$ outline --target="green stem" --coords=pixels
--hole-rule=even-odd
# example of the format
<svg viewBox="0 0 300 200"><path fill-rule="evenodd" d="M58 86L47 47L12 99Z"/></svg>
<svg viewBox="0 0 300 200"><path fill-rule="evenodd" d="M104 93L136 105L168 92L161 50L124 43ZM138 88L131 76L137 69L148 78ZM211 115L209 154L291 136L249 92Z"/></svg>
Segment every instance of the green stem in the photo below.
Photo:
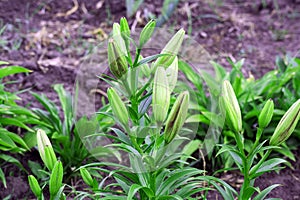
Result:
<svg viewBox="0 0 300 200"><path fill-rule="evenodd" d="M237 132L236 134L235 132L235 137L238 148L240 152L241 154L242 152L242 155L246 157L245 154L244 149L243 138L242 134L241 134Z"/></svg>
<svg viewBox="0 0 300 200"><path fill-rule="evenodd" d="M257 128L256 138L255 143L254 143L252 148L249 154L252 154L255 149L258 145L263 131L261 128Z"/></svg>
<svg viewBox="0 0 300 200"><path fill-rule="evenodd" d="M162 127L163 126L159 123L157 123L157 130L155 134L155 148L156 150L159 149L159 142L158 144L159 140L160 134Z"/></svg>
<svg viewBox="0 0 300 200"><path fill-rule="evenodd" d="M245 158L244 160L243 158L243 163L244 167L243 171L244 181L240 191L240 195L239 198L240 200L244 200L244 194L246 193L244 193L250 185L249 171L250 167L248 165L248 161L246 157Z"/></svg>
<svg viewBox="0 0 300 200"><path fill-rule="evenodd" d="M242 173L244 177L244 182L242 186L240 191L240 195L238 199L243 200L244 195L244 191L249 187L250 183L249 173L249 169L247 157L245 153L244 148L243 137L241 133L237 132L236 134L235 132L235 137L238 148L243 157L242 159L243 165L243 169Z"/></svg>
<svg viewBox="0 0 300 200"><path fill-rule="evenodd" d="M131 95L131 90L128 83L126 79L126 76L124 76L120 79L129 97L131 97L132 93Z"/></svg>
<svg viewBox="0 0 300 200"><path fill-rule="evenodd" d="M136 52L135 60L134 61L133 68L136 67L136 66L138 62L141 51L141 50L139 47Z"/></svg>
<svg viewBox="0 0 300 200"><path fill-rule="evenodd" d="M161 147L163 148L161 152L159 152L159 153L155 160L155 166L158 166L159 163L165 155L166 153L167 147L165 146Z"/></svg>
<svg viewBox="0 0 300 200"><path fill-rule="evenodd" d="M153 76L151 76L151 77L145 85L137 92L137 96L140 96L147 88L147 86L148 88L150 84L153 79Z"/></svg>
<svg viewBox="0 0 300 200"><path fill-rule="evenodd" d="M157 165L161 160L165 154L166 152L167 147L165 146L166 145L162 146L160 140L159 142L160 133L162 126L159 124L157 125L158 127L154 137L155 139L153 154L152 155L154 159L155 157L155 164L156 162L155 166L157 166Z"/></svg>
<svg viewBox="0 0 300 200"><path fill-rule="evenodd" d="M134 148L141 154L143 154L143 151L138 144L136 140L136 136L132 134L129 128L130 127L125 127L125 129L129 136L131 142Z"/></svg>

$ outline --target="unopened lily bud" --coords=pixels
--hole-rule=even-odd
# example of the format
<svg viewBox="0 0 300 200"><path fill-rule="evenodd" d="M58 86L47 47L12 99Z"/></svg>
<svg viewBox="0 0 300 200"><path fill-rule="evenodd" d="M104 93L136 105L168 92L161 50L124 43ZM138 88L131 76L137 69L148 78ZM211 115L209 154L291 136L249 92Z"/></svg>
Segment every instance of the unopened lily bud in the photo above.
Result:
<svg viewBox="0 0 300 200"><path fill-rule="evenodd" d="M120 122L121 123L126 126L128 125L129 117L128 112L124 103L121 99L120 97L113 88L109 88L107 91L108 99L112 109L113 114L117 117Z"/></svg>
<svg viewBox="0 0 300 200"><path fill-rule="evenodd" d="M51 173L49 183L49 187L50 195L51 197L56 196L56 195L61 187L62 186L63 174L63 167L61 161L57 161Z"/></svg>
<svg viewBox="0 0 300 200"><path fill-rule="evenodd" d="M38 183L38 182L34 176L33 175L29 175L28 178L29 185L32 191L37 198L40 199L42 192L42 190Z"/></svg>
<svg viewBox="0 0 300 200"><path fill-rule="evenodd" d="M164 133L164 137L166 144L169 144L175 137L178 134L184 123L186 118L189 104L189 93L186 91L180 94L175 102L167 119Z"/></svg>
<svg viewBox="0 0 300 200"><path fill-rule="evenodd" d="M237 98L231 85L229 81L225 80L222 85L222 91L221 102L223 108L224 108L226 115L227 120L228 118L228 124L233 130L237 132L241 132L242 130L242 122L241 113Z"/></svg>
<svg viewBox="0 0 300 200"><path fill-rule="evenodd" d="M52 170L57 160L56 156L53 149L49 139L46 134L43 130L39 129L37 132L37 143L40 156L42 160L46 166L50 171Z"/></svg>
<svg viewBox="0 0 300 200"><path fill-rule="evenodd" d="M166 70L167 78L168 79L170 94L173 91L176 85L178 77L178 59L176 55L175 58L172 63Z"/></svg>
<svg viewBox="0 0 300 200"><path fill-rule="evenodd" d="M81 168L80 171L80 173L85 183L91 187L93 186L93 179L91 175L90 174L87 169L83 168Z"/></svg>
<svg viewBox="0 0 300 200"><path fill-rule="evenodd" d="M166 74L165 69L161 67L158 67L154 77L153 88L153 93L152 106L153 110L154 118L158 124L161 124L165 119L166 118L169 107L170 101L170 93L168 84L168 80Z"/></svg>
<svg viewBox="0 0 300 200"><path fill-rule="evenodd" d="M127 21L125 17L122 17L120 20L120 28L121 34L124 40L127 50L129 49L130 39L129 41L130 35L130 29Z"/></svg>
<svg viewBox="0 0 300 200"><path fill-rule="evenodd" d="M274 132L270 140L270 145L279 145L281 144L288 139L294 130L299 120L300 114L300 99L299 99L291 106L281 119Z"/></svg>
<svg viewBox="0 0 300 200"><path fill-rule="evenodd" d="M125 43L121 35L120 26L118 23L114 23L113 26L113 38L116 43L120 48L121 52L125 55L127 55L127 51L126 48Z"/></svg>
<svg viewBox="0 0 300 200"><path fill-rule="evenodd" d="M127 62L125 54L121 52L120 48L112 39L108 44L108 59L110 70L115 77L117 78L121 78L127 73L128 69Z"/></svg>
<svg viewBox="0 0 300 200"><path fill-rule="evenodd" d="M273 100L269 99L264 106L258 118L258 123L260 128L264 128L268 126L272 118L274 110L274 105Z"/></svg>
<svg viewBox="0 0 300 200"><path fill-rule="evenodd" d="M156 26L156 22L153 20L152 20L148 22L141 32L139 42L140 42L139 47L140 48L142 48L147 42L151 37Z"/></svg>
<svg viewBox="0 0 300 200"><path fill-rule="evenodd" d="M153 70L155 71L158 66L162 66L165 68L169 67L171 65L178 53L184 38L185 32L183 29L180 29L171 39L164 48L161 52L161 54L170 54L158 58L154 64Z"/></svg>
<svg viewBox="0 0 300 200"><path fill-rule="evenodd" d="M145 63L139 66L140 71L140 75L141 77L144 76L149 77L151 75L151 71L149 66L148 63ZM141 56L140 54L138 61L141 61L143 58L142 54Z"/></svg>

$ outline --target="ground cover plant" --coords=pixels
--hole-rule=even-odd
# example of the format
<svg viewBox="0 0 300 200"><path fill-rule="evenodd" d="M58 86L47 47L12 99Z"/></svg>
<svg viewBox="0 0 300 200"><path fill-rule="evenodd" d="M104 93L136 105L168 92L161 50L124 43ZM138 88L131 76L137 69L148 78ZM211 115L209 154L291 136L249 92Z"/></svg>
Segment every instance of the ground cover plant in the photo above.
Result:
<svg viewBox="0 0 300 200"><path fill-rule="evenodd" d="M27 73L32 72L25 68L18 66L10 66L8 62L0 61L0 66L2 66L0 69L0 134L0 167L0 179L6 188L6 181L4 173L2 169L7 167L7 163L12 163L16 165L21 169L26 170L22 165L17 159L12 156L15 154L22 154L30 149L22 137L19 136L21 130L31 132L35 131L27 125L32 124L43 124L39 121L39 117L30 110L24 107L18 105L15 101L20 99L17 94L7 91L6 87L9 83L6 79L8 76L19 73Z"/></svg>

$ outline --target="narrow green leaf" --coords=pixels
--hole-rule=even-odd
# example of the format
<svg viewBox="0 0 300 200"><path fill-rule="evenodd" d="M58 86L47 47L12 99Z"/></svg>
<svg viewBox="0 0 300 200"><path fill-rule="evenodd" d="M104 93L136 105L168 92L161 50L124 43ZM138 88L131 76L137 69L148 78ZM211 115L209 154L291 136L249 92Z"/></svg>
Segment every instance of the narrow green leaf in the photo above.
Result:
<svg viewBox="0 0 300 200"><path fill-rule="evenodd" d="M263 190L263 191L256 196L253 200L262 200L275 188L281 185L279 184L275 184L273 185L272 185Z"/></svg>
<svg viewBox="0 0 300 200"><path fill-rule="evenodd" d="M18 73L31 72L31 70L29 70L23 67L17 66L10 66L8 67L0 68L0 79L9 75L15 74Z"/></svg>
<svg viewBox="0 0 300 200"><path fill-rule="evenodd" d="M2 182L5 188L7 188L7 185L5 175L2 169L0 167L0 179Z"/></svg>

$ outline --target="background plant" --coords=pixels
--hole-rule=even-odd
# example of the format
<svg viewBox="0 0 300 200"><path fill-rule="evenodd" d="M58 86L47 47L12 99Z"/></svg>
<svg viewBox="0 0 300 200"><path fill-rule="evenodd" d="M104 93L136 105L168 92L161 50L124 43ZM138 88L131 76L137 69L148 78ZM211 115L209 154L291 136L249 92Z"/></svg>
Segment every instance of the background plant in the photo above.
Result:
<svg viewBox="0 0 300 200"><path fill-rule="evenodd" d="M0 179L6 188L6 180L2 169L8 167L7 163L11 163L17 165L21 169L26 171L19 161L12 156L15 154L22 154L29 150L29 148L27 144L21 136L19 136L21 131L34 132L34 130L28 124L44 124L39 121L39 117L27 108L20 106L16 103L16 100L20 100L16 93L14 93L7 91L6 86L10 82L7 82L9 76L14 74L21 73L27 73L32 72L25 68L18 66L9 66L7 62L0 61L0 66L2 66L0 69L0 167Z"/></svg>
<svg viewBox="0 0 300 200"><path fill-rule="evenodd" d="M157 16L157 17L152 13L150 13L148 17L151 18L157 18L157 26L160 27L166 22L168 21L176 9L179 2L179 0L164 0L163 3L160 16ZM126 3L127 17L132 17L140 7L144 1L145 0L126 0Z"/></svg>
<svg viewBox="0 0 300 200"><path fill-rule="evenodd" d="M54 150L65 167L65 178L68 183L71 177L75 176L74 171L90 159L94 160L86 146L91 145L82 141L80 133L86 136L93 134L100 127L104 130L113 123L110 119L102 120L101 116L97 118L95 117L88 118L84 116L77 120L76 117L76 93L73 97L69 92L65 91L61 83L54 86L54 89L57 93L60 101L60 105L63 113L61 118L59 106L50 101L45 95L41 95L32 92L32 94L44 108L45 110L38 108L33 109L35 114L39 117L43 124L35 128L42 128L46 132L50 139ZM35 139L35 133L30 133L25 136L29 144L30 142L31 147L36 145ZM42 168L35 164L30 164L34 168ZM106 109L104 105L103 111ZM38 176L37 172L35 175Z"/></svg>
<svg viewBox="0 0 300 200"><path fill-rule="evenodd" d="M268 194L276 187L280 185L278 184L272 185L261 191L259 187L255 187L255 179L267 172L273 171L281 168L279 164L286 163L285 159L277 158L268 158L272 150L279 148L279 145L286 141L290 136L294 130L298 122L300 115L300 100L294 103L288 110L281 119L274 132L270 140L269 145L266 145L267 140L260 142L264 130L269 124L273 116L274 108L273 100L268 100L260 113L258 120L259 121L255 141L249 152L245 151L245 147L242 123L242 117L239 105L233 89L229 81L224 81L222 87L222 94L220 98L220 104L223 115L226 117L225 123L234 134L235 146L232 144L221 144L221 148L218 155L228 151L244 178L243 184L238 195L238 199L251 199L256 194L253 199L265 199ZM225 199L235 199L231 197ZM260 160L256 163L254 160Z"/></svg>
<svg viewBox="0 0 300 200"><path fill-rule="evenodd" d="M201 105L192 107L202 113L188 117L187 121L191 123L203 123L204 125L199 127L198 134L200 138L207 137L207 133L212 130L214 134L220 135L220 143L227 143L233 140L233 135L231 130L224 128L222 124L222 117L218 116L220 112L217 107L218 103L218 98L221 93L220 86L224 80L229 80L236 94L241 110L243 117L242 122L244 129L245 148L248 153L255 140L256 134L256 130L255 126L258 122L258 116L264 104L264 100L271 98L276 106L274 112L274 116L264 134L262 139L269 139L274 131L276 126L283 115L297 98L299 91L297 82L299 67L299 59L287 57L283 59L277 58L277 69L269 72L261 77L255 79L251 74L246 78L242 71L244 60L241 60L235 63L229 60L232 68L228 73L224 67L217 63L212 61L211 64L216 75L212 76L204 71L197 72L187 63L183 62L179 62L179 67L185 75L195 86L197 95L200 97L195 105ZM216 152L208 148L208 157L213 164L213 168L217 169L225 163L225 168L229 167L233 164L233 160L228 158L229 155L224 154L215 159L212 155ZM289 142L289 146L284 144L281 149L275 149L274 151L284 155L290 159L295 160L292 150L296 148L297 138L293 137ZM295 129L294 135L297 136L299 130ZM217 141L218 137L213 139ZM209 144L206 146L214 146Z"/></svg>
<svg viewBox="0 0 300 200"><path fill-rule="evenodd" d="M38 146L38 150L41 158L48 170L47 171L41 170L40 173L43 173L47 175L47 181L43 184L42 188L39 184L36 178L32 175L28 176L28 181L31 189L34 194L37 198L38 200L42 200L46 198L45 197L43 193L44 187L47 185L49 189L50 199L50 200L59 199L66 199L66 197L64 193L63 192L65 186L66 185L62 183L63 179L64 172L62 163L58 160L57 159L53 149L50 141L45 132L41 129L38 129L36 137Z"/></svg>

